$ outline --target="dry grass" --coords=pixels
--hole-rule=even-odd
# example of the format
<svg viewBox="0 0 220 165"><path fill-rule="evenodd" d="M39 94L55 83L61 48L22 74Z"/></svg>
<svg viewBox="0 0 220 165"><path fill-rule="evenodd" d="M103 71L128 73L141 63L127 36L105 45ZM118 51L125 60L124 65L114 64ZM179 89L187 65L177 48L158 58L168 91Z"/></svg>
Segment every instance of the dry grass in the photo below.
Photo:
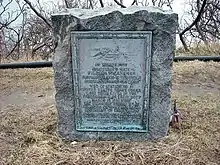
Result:
<svg viewBox="0 0 220 165"><path fill-rule="evenodd" d="M180 84L184 83L195 84L202 84L210 82L217 84L215 85L220 85L220 64L216 62L208 62L194 61L190 61L188 62L184 62L174 63L174 70L173 79L173 83Z"/></svg>
<svg viewBox="0 0 220 165"><path fill-rule="evenodd" d="M18 59L14 59L10 57L11 58L0 58L0 63L14 63L25 62L40 61L44 61L46 60L42 60L42 57L38 55L39 56L36 56L33 58L30 57L30 54L27 59L27 57L19 57Z"/></svg>
<svg viewBox="0 0 220 165"><path fill-rule="evenodd" d="M183 47L181 47L177 48L176 52L177 56L181 55L185 56L189 55L198 56L219 56L220 54L220 44L216 44L212 43L214 44L208 45L209 46L203 45L201 44L192 46L189 48L189 52L186 52Z"/></svg>
<svg viewBox="0 0 220 165"><path fill-rule="evenodd" d="M49 90L53 88L52 80L53 76L53 72L51 68L44 68L42 69L16 69L0 70L0 90L5 90L3 89L10 90L16 89L18 88L23 90L36 92L37 91L42 90L40 91Z"/></svg>
<svg viewBox="0 0 220 165"><path fill-rule="evenodd" d="M94 164L101 165L123 165L127 164L134 165L142 164L163 165L165 164L172 165L180 164L185 165L220 165L220 94L206 93L199 96L194 96L186 93L185 95L180 94L181 90L173 90L173 98L177 98L179 106L184 116L181 130L170 129L169 135L166 137L157 141L145 142L121 142L117 141L101 142L96 141L82 142L66 142L56 135L56 111L54 103L47 100L41 104L24 104L18 105L12 104L3 106L0 111L0 152L1 156L0 160L0 164L33 165L31 164L40 165L48 164L55 165L75 165L73 164L86 165ZM9 89L25 89L33 92L42 89L46 91L52 89L52 78L53 74L51 69L22 69L18 70L10 70L0 71L1 77L0 83L1 91L6 91ZM211 62L207 63L201 62L183 62L174 64L174 86L180 86L184 84L199 85L203 91L203 84L208 82L216 84L217 88L220 78L220 64ZM44 100L47 98L36 98Z"/></svg>

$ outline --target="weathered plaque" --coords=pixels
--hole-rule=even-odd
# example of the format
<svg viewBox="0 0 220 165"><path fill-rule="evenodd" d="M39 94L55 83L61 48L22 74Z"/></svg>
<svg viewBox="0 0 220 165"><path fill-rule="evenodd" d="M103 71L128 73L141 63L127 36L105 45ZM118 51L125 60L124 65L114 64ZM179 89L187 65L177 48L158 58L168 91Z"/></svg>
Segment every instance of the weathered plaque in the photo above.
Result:
<svg viewBox="0 0 220 165"><path fill-rule="evenodd" d="M75 114L76 130L81 131L120 131L143 132L147 132L148 130L149 93L150 89L150 73L151 51L151 41L152 33L149 31L91 31L85 32L75 31L71 33L72 50L74 91L75 105Z"/></svg>

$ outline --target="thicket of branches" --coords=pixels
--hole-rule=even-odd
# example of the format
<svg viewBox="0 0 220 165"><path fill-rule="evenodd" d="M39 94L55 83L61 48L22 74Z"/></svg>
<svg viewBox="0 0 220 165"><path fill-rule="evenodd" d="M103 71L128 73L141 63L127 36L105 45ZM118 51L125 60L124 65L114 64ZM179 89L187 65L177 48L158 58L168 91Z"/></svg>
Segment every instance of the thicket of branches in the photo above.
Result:
<svg viewBox="0 0 220 165"><path fill-rule="evenodd" d="M49 11L44 7L43 7L39 0L36 1L36 5L32 9L28 3L30 1L16 0L1 0L0 3L0 63L3 58L8 59L18 60L18 59L22 58L26 60L37 58L48 59L53 50L52 33L50 23L50 15L52 11L57 11L57 6L55 9L55 3ZM37 11L38 15L32 10Z"/></svg>
<svg viewBox="0 0 220 165"><path fill-rule="evenodd" d="M179 34L181 40L185 50L188 51L189 49L188 47L190 44L196 41L199 43L203 42L205 45L209 45L215 43L219 43L220 39L220 0L193 0L189 2L190 8L188 12L188 13L192 18L192 23L189 23L189 22L185 20L184 24L186 28L182 30ZM189 38L188 42L188 46L187 44L187 37Z"/></svg>
<svg viewBox="0 0 220 165"><path fill-rule="evenodd" d="M113 0L109 1L97 0L63 0L62 3L55 4L51 2L48 5L39 0L36 0L36 3L32 4L29 0L0 0L0 63L2 58L12 59L16 60L21 58L32 59L37 58L48 59L52 54L54 47L52 37L52 31L50 15L64 8L82 8L93 9L108 6L117 6L123 8L127 7L123 4L123 0ZM192 17L191 23L185 20L184 25L179 27L179 37L186 51L187 49L188 51L191 41L197 41L202 42L207 45L211 43L220 41L220 0L190 0L190 5L191 7L188 12L188 15ZM163 7L165 6L172 9L172 4L174 0L134 0L130 5L135 5L146 6L150 5L159 7ZM15 10L11 10L12 6Z"/></svg>

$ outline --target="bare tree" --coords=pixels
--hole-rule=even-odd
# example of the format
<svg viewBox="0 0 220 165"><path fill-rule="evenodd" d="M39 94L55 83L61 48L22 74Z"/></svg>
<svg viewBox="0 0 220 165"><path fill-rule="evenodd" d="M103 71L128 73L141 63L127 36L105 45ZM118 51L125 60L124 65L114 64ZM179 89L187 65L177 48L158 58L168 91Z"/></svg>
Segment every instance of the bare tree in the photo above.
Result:
<svg viewBox="0 0 220 165"><path fill-rule="evenodd" d="M187 44L186 37L187 35L192 39L196 41L203 41L205 45L209 45L209 43L215 42L220 40L220 29L219 31L220 23L220 1L218 0L195 0L190 3L191 8L189 12L189 14L193 19L192 23L191 23L179 33L179 36L185 50L189 51Z"/></svg>
<svg viewBox="0 0 220 165"><path fill-rule="evenodd" d="M200 20L196 25L196 32L199 34L198 37L200 39L206 44L208 44L208 42L214 42L218 40L220 40L220 29L219 31L220 23L220 1L218 0L208 0L204 10L204 14L202 16ZM201 5L198 1L196 4L197 9L199 9Z"/></svg>
<svg viewBox="0 0 220 165"><path fill-rule="evenodd" d="M205 7L207 3L207 0L203 0L202 6L201 7L199 11L198 10L198 14L196 18L194 19L192 23L179 33L179 36L185 50L188 51L190 50L188 48L186 42L184 38L184 34L188 31L199 22L204 12ZM196 0L198 1L200 0Z"/></svg>
<svg viewBox="0 0 220 165"><path fill-rule="evenodd" d="M51 31L51 29L43 20L36 16L31 14L29 14L25 27L25 29L24 38L22 42L26 53L31 56L32 59L36 57L37 56L42 58L43 59L48 59L53 50L52 29Z"/></svg>
<svg viewBox="0 0 220 165"><path fill-rule="evenodd" d="M0 51L1 60L3 57L6 58L12 57L11 58L15 59L19 58L21 50L21 47L20 42L22 41L23 37L24 30L25 16L26 6L23 4L18 0L14 0L14 4L18 5L17 6L17 10L11 10L11 6L13 2L13 0L8 0L10 1L4 1L5 3L2 1L0 1L0 10L1 8L0 17L0 35L1 40L0 45ZM20 20L20 24L19 25L18 20Z"/></svg>

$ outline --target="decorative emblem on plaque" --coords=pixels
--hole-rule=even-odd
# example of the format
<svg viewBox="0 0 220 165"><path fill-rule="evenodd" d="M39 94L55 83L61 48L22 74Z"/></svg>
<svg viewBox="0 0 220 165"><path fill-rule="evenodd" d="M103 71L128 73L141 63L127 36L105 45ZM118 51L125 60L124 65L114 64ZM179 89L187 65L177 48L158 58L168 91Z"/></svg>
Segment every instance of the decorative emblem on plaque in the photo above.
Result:
<svg viewBox="0 0 220 165"><path fill-rule="evenodd" d="M123 52L120 52L120 50L119 46L116 46L116 48L110 48L106 47L102 48L95 48L91 51L94 51L98 52L94 55L92 55L92 57L103 60L112 61L116 60L120 58L120 56L123 56L126 60L127 58L127 53Z"/></svg>

